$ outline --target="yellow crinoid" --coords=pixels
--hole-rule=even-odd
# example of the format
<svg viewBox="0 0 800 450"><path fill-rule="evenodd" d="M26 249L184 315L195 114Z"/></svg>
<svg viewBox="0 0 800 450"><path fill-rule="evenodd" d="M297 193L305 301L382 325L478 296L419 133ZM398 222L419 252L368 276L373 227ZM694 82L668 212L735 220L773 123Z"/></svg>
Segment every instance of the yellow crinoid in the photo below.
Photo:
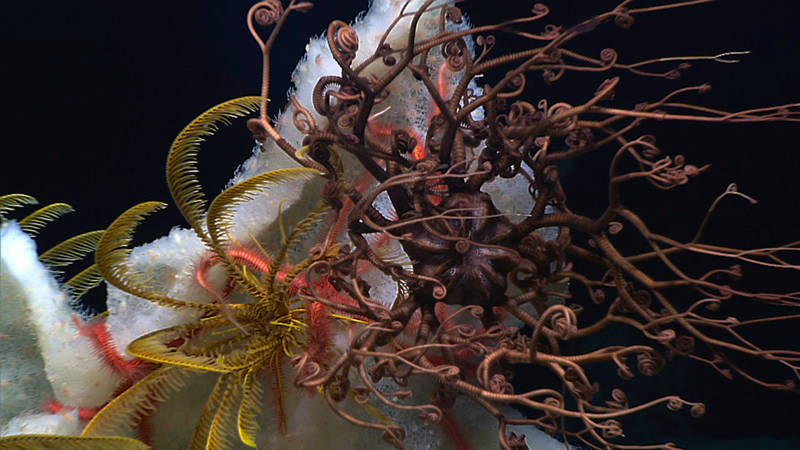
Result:
<svg viewBox="0 0 800 450"><path fill-rule="evenodd" d="M94 417L83 432L83 436L111 436L128 434L135 424L170 393L182 387L184 378L192 371L217 373L217 381L203 408L192 437L191 448L226 448L235 434L246 445L255 446L264 391L262 376L265 371L272 371L276 385L274 402L280 414L280 428L285 429L280 381L282 360L303 345L305 308L290 287L295 279L317 259L335 255L337 247L331 246L291 262L289 257L309 232L323 220L329 208L325 200L320 201L285 233L279 216L282 240L276 255L269 255L262 244L251 234L249 244L266 264L257 270L235 257L234 250L243 246L232 237L230 229L238 206L261 194L275 184L308 181L321 175L317 170L309 168L285 168L256 175L227 188L207 206L196 174L196 156L204 137L214 133L219 125L254 110L260 97L242 97L215 106L192 121L174 140L167 162L167 181L176 204L196 234L213 254L214 261L223 266L237 293L236 301L205 302L173 297L149 282L148 276L128 263L129 245L136 227L148 215L167 206L159 202L145 202L130 208L110 225L99 243L96 258L100 272L110 284L125 292L174 309L192 309L200 312L197 320L151 332L132 341L127 348L129 355L162 365L114 399Z"/></svg>

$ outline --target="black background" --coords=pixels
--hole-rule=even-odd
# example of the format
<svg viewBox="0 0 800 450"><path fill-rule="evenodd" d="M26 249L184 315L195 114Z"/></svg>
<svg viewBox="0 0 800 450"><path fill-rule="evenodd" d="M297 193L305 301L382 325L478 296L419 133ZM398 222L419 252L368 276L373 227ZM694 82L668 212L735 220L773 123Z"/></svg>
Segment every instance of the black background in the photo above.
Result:
<svg viewBox="0 0 800 450"><path fill-rule="evenodd" d="M128 207L146 200L170 201L163 169L170 142L183 126L205 109L229 98L258 94L261 58L243 23L249 1L91 2L45 2L5 5L2 28L3 130L0 164L0 193L21 192L34 195L43 203L66 201L78 210L41 233L42 250L73 234L103 228ZM629 107L641 100L655 100L675 87L710 82L715 87L710 93L686 100L730 110L800 101L798 80L800 6L793 0L729 0L640 16L630 31L606 23L571 46L595 57L603 47L615 47L624 63L661 56L714 54L730 50L751 50L741 63L730 65L698 61L686 75L677 81L646 79L623 73L614 106ZM669 154L684 153L692 163L712 163L712 170L685 186L664 194L643 184L633 184L624 192L623 202L641 213L654 230L681 239L689 239L711 201L731 182L760 201L757 206L729 198L709 225L708 242L741 247L767 246L797 240L800 124L707 125L653 122L643 126L641 131L655 134L662 149ZM626 432L652 442L670 438L689 448L800 448L800 428L795 417L798 395L779 396L716 376L698 378L705 368L680 367L659 378L652 395L664 392L663 386L694 387L694 397L709 401L709 414L699 421L679 420L689 414L658 411L652 422L626 426ZM348 21L366 7L367 1L320 1L308 14L291 17L274 50L271 83L272 115L284 104L290 75L310 36L320 34L334 17ZM219 192L237 165L251 153L252 139L240 121L210 140L200 157L201 178L209 196ZM563 168L570 207L589 216L602 211L610 149ZM577 103L591 95L606 75L568 75L551 87L531 75L527 94L535 104L540 98ZM460 5L476 24L492 23L529 11L533 2L468 0ZM568 26L613 6L611 1L550 1L552 15L544 21ZM138 237L147 241L184 222L173 206L150 221ZM798 290L796 274L762 279L777 291ZM523 48L524 43L499 35L495 55ZM772 338L785 339L784 347L797 347L797 330L776 329ZM542 23L519 27L534 32L541 30ZM771 442L754 443L750 438L773 437ZM640 1L634 7L657 3Z"/></svg>

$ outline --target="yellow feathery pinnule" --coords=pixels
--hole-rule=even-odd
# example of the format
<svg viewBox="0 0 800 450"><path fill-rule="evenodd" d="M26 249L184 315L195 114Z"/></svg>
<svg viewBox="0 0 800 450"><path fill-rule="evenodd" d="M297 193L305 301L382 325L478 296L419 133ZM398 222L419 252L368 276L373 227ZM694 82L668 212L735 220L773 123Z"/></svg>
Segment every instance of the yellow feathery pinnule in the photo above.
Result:
<svg viewBox="0 0 800 450"><path fill-rule="evenodd" d="M253 366L247 372L242 383L243 398L237 414L237 424L240 440L248 446L255 447L255 437L259 429L259 416L261 409L263 394L263 388L259 373L261 370L261 366Z"/></svg>
<svg viewBox="0 0 800 450"><path fill-rule="evenodd" d="M8 194L0 196L0 221L4 220L4 214L18 208L30 205L35 205L39 202L33 197L26 194L14 193L16 194Z"/></svg>
<svg viewBox="0 0 800 450"><path fill-rule="evenodd" d="M103 275L99 272L97 264L92 264L92 265L72 277L64 283L64 286L68 291L74 302L81 298L85 293L99 285L103 280Z"/></svg>
<svg viewBox="0 0 800 450"><path fill-rule="evenodd" d="M65 203L53 203L37 210L19 221L20 228L31 237L34 237L49 223L68 213L75 211L71 206Z"/></svg>
<svg viewBox="0 0 800 450"><path fill-rule="evenodd" d="M213 418L221 402L223 397L231 384L235 382L236 374L227 373L219 375L211 393L207 399L202 412L194 429L189 448L192 450L199 449L204 449Z"/></svg>
<svg viewBox="0 0 800 450"><path fill-rule="evenodd" d="M214 199L209 207L206 219L211 247L225 263L234 279L249 293L256 299L264 299L269 292L269 285L264 292L265 286L258 282L243 269L237 266L227 255L225 251L229 244L226 239L237 205L255 198L258 194L272 185L294 181L309 180L320 174L316 169L302 168L280 169L257 175L234 185L225 190Z"/></svg>
<svg viewBox="0 0 800 450"><path fill-rule="evenodd" d="M240 204L253 199L259 194L272 185L294 181L309 180L321 174L316 170L302 167L300 168L289 168L275 170L257 175L247 179L230 187L217 196L211 203L206 220L211 240L219 246L231 226L231 222L235 213L236 206Z"/></svg>
<svg viewBox="0 0 800 450"><path fill-rule="evenodd" d="M207 321L175 326L149 333L136 339L129 344L126 350L128 354L138 358L158 363L190 369L209 372L228 373L230 369L221 365L217 361L217 354L213 352L207 353L200 351L193 351L191 355L179 349L166 345L176 339L186 339L194 332L204 329L213 329L220 321ZM247 337L239 332L228 338L231 344Z"/></svg>
<svg viewBox="0 0 800 450"><path fill-rule="evenodd" d="M185 384L185 379L191 372L181 368L170 366L163 366L150 373L113 399L96 414L83 430L82 436L110 436L129 435L137 425L139 420L154 411L157 404L163 401L171 394L181 389Z"/></svg>
<svg viewBox="0 0 800 450"><path fill-rule="evenodd" d="M330 207L327 201L323 200L318 202L310 212L301 220L294 225L286 238L283 246L285 251L280 252L285 254L293 250L302 243L307 234L315 226L320 223L328 212ZM283 257L280 254L276 259L276 264L282 263Z"/></svg>
<svg viewBox="0 0 800 450"><path fill-rule="evenodd" d="M151 447L142 442L134 439L122 437L84 437L60 435L46 435L24 434L22 435L14 435L0 438L0 450L50 450L54 449L67 450L146 450Z"/></svg>
<svg viewBox="0 0 800 450"><path fill-rule="evenodd" d="M322 200L315 205L311 212L293 226L289 234L285 239L272 265L270 270L265 277L264 284L272 288L279 267L281 266L286 259L289 251L301 243L303 237L317 224L322 221L330 207L326 201ZM298 272L292 274L292 278L283 282L281 286L287 286Z"/></svg>
<svg viewBox="0 0 800 450"><path fill-rule="evenodd" d="M178 135L172 143L167 160L167 181L169 189L177 206L189 224L200 238L208 244L210 240L202 226L205 213L205 200L201 185L196 176L197 170L197 156L202 142L217 131L221 125L228 125L231 119L242 117L257 110L261 101L261 97L255 96L247 96L230 100L217 105L204 112L187 125Z"/></svg>
<svg viewBox="0 0 800 450"><path fill-rule="evenodd" d="M127 210L111 224L103 235L97 247L95 258L99 271L105 280L114 286L126 292L146 299L163 306L171 307L175 309L192 308L208 311L219 311L219 305L178 300L165 295L153 292L141 275L136 273L128 263L128 257L130 253L128 246L132 239L133 233L138 224L142 222L146 216L165 207L164 203L151 201L139 204Z"/></svg>
<svg viewBox="0 0 800 450"><path fill-rule="evenodd" d="M265 360L279 351L281 344L281 337L274 334L266 334L248 339L245 346L229 351L217 358L217 365L230 371L236 371L246 369L260 364Z"/></svg>
<svg viewBox="0 0 800 450"><path fill-rule="evenodd" d="M54 246L39 256L39 260L50 268L67 266L76 261L95 251L105 230L97 230L80 234L64 241Z"/></svg>
<svg viewBox="0 0 800 450"><path fill-rule="evenodd" d="M220 376L204 408L193 434L189 449L220 450L230 448L231 444L230 438L236 435L236 406L241 400L242 393L239 373L228 373Z"/></svg>

